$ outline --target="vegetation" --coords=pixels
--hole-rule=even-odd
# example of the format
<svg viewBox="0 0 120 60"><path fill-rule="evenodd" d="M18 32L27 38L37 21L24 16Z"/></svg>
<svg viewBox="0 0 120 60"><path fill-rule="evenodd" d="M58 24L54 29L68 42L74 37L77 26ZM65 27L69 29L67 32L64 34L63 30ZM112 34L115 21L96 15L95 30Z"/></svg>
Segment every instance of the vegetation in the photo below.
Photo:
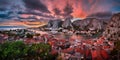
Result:
<svg viewBox="0 0 120 60"><path fill-rule="evenodd" d="M31 59L38 60L55 60L53 58L54 56L50 54L51 48L49 44L39 43L41 44L36 44L28 45L26 44L22 41L16 41L12 42L8 41L7 42L0 44L0 60L19 60L17 59L22 60L33 60Z"/></svg>
<svg viewBox="0 0 120 60"><path fill-rule="evenodd" d="M28 38L33 38L33 34L27 33L26 36Z"/></svg>
<svg viewBox="0 0 120 60"><path fill-rule="evenodd" d="M120 41L118 40L119 41L115 41L114 45L115 43L115 47L111 52L112 59L117 60L119 60L120 58Z"/></svg>

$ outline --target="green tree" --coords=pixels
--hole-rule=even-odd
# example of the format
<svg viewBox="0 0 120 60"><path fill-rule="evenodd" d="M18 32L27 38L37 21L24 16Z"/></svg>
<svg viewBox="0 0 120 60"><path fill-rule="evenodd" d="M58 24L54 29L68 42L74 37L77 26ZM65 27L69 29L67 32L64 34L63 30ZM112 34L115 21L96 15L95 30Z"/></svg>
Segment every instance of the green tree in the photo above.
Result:
<svg viewBox="0 0 120 60"><path fill-rule="evenodd" d="M33 34L28 33L27 35L26 33L27 38L33 38Z"/></svg>
<svg viewBox="0 0 120 60"><path fill-rule="evenodd" d="M50 45L42 43L38 44L32 44L32 46L31 46L28 54L32 56L33 57L37 57L37 60L40 56L41 59L47 59L49 55L49 53L51 49Z"/></svg>
<svg viewBox="0 0 120 60"><path fill-rule="evenodd" d="M112 59L119 60L120 58L119 59L120 55L120 41L118 40L119 41L115 41L114 45L116 46L114 48L111 52Z"/></svg>
<svg viewBox="0 0 120 60"><path fill-rule="evenodd" d="M1 47L0 53L1 51L0 58L3 60L11 60L21 58L28 52L24 49L26 48L25 44L21 41L16 41L14 42L6 42L2 44L0 44L0 49Z"/></svg>
<svg viewBox="0 0 120 60"><path fill-rule="evenodd" d="M15 41L9 42L11 41L7 41L4 43L0 44L0 60L18 60L16 59L25 60L32 60L30 59L38 60L42 59L43 60L53 60L53 58L54 56L50 54L51 50L51 46L48 44L43 43L28 45L26 44L22 41Z"/></svg>

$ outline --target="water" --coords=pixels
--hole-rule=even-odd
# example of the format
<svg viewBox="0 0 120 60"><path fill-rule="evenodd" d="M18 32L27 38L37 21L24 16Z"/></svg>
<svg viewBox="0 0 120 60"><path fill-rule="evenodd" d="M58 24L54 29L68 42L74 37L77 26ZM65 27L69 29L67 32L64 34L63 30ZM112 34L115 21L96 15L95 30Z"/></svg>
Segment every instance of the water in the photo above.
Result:
<svg viewBox="0 0 120 60"><path fill-rule="evenodd" d="M0 26L0 30L11 30L22 29L26 29L28 27L22 26Z"/></svg>

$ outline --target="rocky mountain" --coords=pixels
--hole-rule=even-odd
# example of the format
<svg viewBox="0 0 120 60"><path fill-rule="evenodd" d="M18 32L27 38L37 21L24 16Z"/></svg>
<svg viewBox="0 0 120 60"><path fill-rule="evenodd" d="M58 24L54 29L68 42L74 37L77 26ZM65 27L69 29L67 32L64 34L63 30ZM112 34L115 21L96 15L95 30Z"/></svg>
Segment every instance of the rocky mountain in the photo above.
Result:
<svg viewBox="0 0 120 60"><path fill-rule="evenodd" d="M109 40L120 40L120 13L116 14L114 14L108 24L104 32L103 31L103 36L104 36Z"/></svg>
<svg viewBox="0 0 120 60"><path fill-rule="evenodd" d="M71 20L73 18L70 16L68 16L65 20L62 25L63 28L72 29L73 27Z"/></svg>
<svg viewBox="0 0 120 60"><path fill-rule="evenodd" d="M107 25L109 20L107 19L103 19L91 18L87 18L82 20L78 20L71 22L71 19L67 18L66 17L65 21L61 21L60 19L54 20L50 20L47 25L48 28L57 28L61 27L69 29L70 27L70 29L74 28L76 30L104 30L106 26Z"/></svg>
<svg viewBox="0 0 120 60"><path fill-rule="evenodd" d="M68 29L69 28L73 28L72 21L71 23L72 16L67 16L63 22L61 19L50 20L47 25L47 29L48 28L56 29L61 27L64 28Z"/></svg>
<svg viewBox="0 0 120 60"><path fill-rule="evenodd" d="M83 30L87 30L85 31L91 30L96 31L94 30L98 31L102 31L100 30L104 31L106 27L107 24L109 23L110 19L105 19L101 18L103 19L93 18L88 18L81 20L83 19L79 20L76 20L72 22L71 23L72 18L69 16L66 18L65 19L63 22L61 19L51 20L48 22L47 27L48 28L57 29L61 27L65 29L69 29L80 30L78 31Z"/></svg>
<svg viewBox="0 0 120 60"><path fill-rule="evenodd" d="M61 27L62 27L62 20L58 19L54 20L50 20L47 25L48 28L52 28L55 29Z"/></svg>
<svg viewBox="0 0 120 60"><path fill-rule="evenodd" d="M102 30L102 24L99 19L93 18L87 18L83 20L78 20L73 22L73 24L76 28L77 26L77 30L79 28L81 30Z"/></svg>
<svg viewBox="0 0 120 60"><path fill-rule="evenodd" d="M50 20L47 25L48 28L52 27L53 23L52 25L53 21L54 20Z"/></svg>
<svg viewBox="0 0 120 60"><path fill-rule="evenodd" d="M110 20L110 18L106 18L108 19L105 18L103 19L99 19L100 22L102 26L102 28L104 31L106 27Z"/></svg>

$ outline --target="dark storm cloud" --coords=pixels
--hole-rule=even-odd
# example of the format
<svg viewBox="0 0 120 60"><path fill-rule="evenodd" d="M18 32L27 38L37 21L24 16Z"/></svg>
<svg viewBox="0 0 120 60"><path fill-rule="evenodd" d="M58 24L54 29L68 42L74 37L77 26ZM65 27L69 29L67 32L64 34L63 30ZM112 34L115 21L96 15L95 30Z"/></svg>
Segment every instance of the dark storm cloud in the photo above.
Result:
<svg viewBox="0 0 120 60"><path fill-rule="evenodd" d="M30 9L34 9L32 10L36 9L34 10L39 10L43 12L49 12L49 11L45 5L39 0L23 0L23 2L24 2L26 7Z"/></svg>
<svg viewBox="0 0 120 60"><path fill-rule="evenodd" d="M4 9L0 9L0 18L8 19L11 18L10 15L11 14L13 13L9 11L7 11Z"/></svg>
<svg viewBox="0 0 120 60"><path fill-rule="evenodd" d="M0 18L8 18L9 16L10 15L11 15L15 13L18 14L19 11L26 11L23 14L29 14L27 15L32 14L30 15L34 14L32 15L42 16L46 18L52 17L53 19L53 16L49 15L52 13L45 14L43 13L49 12L50 9L50 12L54 12L57 15L61 14L64 15L70 15L70 14L74 16L74 17L85 18L87 16L94 16L96 15L98 17L106 17L111 15L108 13L105 13L108 12L108 11L113 12L120 12L120 0L0 0ZM42 13L34 12L33 11L36 10L40 12ZM9 12L12 12L10 11L14 12L14 13L9 14ZM27 11L27 13L26 10L31 10L31 11ZM68 7L67 4L67 3L69 3ZM14 11L17 11L17 8L18 10L18 12L17 12ZM103 13L101 12L106 12ZM66 10L65 8L66 6ZM56 8L58 9L55 9Z"/></svg>
<svg viewBox="0 0 120 60"><path fill-rule="evenodd" d="M120 0L112 0L113 4L112 2L113 6L111 10L114 12L120 12Z"/></svg>
<svg viewBox="0 0 120 60"><path fill-rule="evenodd" d="M13 10L19 8L23 8L24 4L23 6L23 1L21 0L0 0L0 9L4 10L3 9L9 10L12 9Z"/></svg>
<svg viewBox="0 0 120 60"><path fill-rule="evenodd" d="M59 15L61 15L61 10L58 8L54 8L53 10L54 14Z"/></svg>
<svg viewBox="0 0 120 60"><path fill-rule="evenodd" d="M7 9L10 4L10 1L8 0L0 0L0 12L2 10L3 11Z"/></svg>
<svg viewBox="0 0 120 60"><path fill-rule="evenodd" d="M0 11L5 11L7 9L5 8L1 8L0 6Z"/></svg>
<svg viewBox="0 0 120 60"><path fill-rule="evenodd" d="M108 18L112 16L112 12L98 12L94 13L86 17L90 17L101 18Z"/></svg>
<svg viewBox="0 0 120 60"><path fill-rule="evenodd" d="M92 9L90 13L90 14L87 15L93 17L104 18L111 17L113 13L114 15L114 12L120 12L120 0L102 0L96 1L98 0L92 0L92 3L89 3L91 7L93 4L93 7L96 7ZM88 10L89 13L89 9L85 9ZM89 6L88 4L87 6ZM85 8L86 8L86 7L85 6ZM99 10L99 8L100 8L100 9ZM97 12L94 12L95 11ZM91 12L92 12L92 13L91 14Z"/></svg>
<svg viewBox="0 0 120 60"><path fill-rule="evenodd" d="M8 19L12 18L13 15L14 17L15 12L17 14L16 10L17 11L18 11L22 10L23 6L22 1L20 0L11 0L13 1L9 0L0 0L0 18L4 19ZM17 3L16 4L16 2L17 2ZM15 8L15 6L16 6L16 7ZM13 12L14 12L14 13L13 14ZM10 15L11 15L11 16L10 17Z"/></svg>
<svg viewBox="0 0 120 60"><path fill-rule="evenodd" d="M0 18L8 18L9 15L7 14L0 14Z"/></svg>
<svg viewBox="0 0 120 60"><path fill-rule="evenodd" d="M17 18L22 19L32 19L36 20L38 19L34 16L30 17L32 16L26 18L20 17Z"/></svg>
<svg viewBox="0 0 120 60"><path fill-rule="evenodd" d="M73 12L73 8L72 5L71 5L67 3L66 4L66 5L63 10L65 14L65 15L69 15Z"/></svg>
<svg viewBox="0 0 120 60"><path fill-rule="evenodd" d="M23 14L29 14L33 15L31 14L45 17L50 17L52 16L45 15L44 12L49 12L46 6L38 0L11 0L13 1L9 0L0 0L0 18L5 19L14 18L10 16L14 16L15 18L15 13L17 18L18 13L19 15L21 11ZM39 10L41 12L43 13L32 12L35 10ZM27 12L26 13L27 10L32 10ZM13 13L10 13L11 12Z"/></svg>
<svg viewBox="0 0 120 60"><path fill-rule="evenodd" d="M45 14L38 12L40 13L30 10L29 11L21 12L17 13L20 14L26 14L30 15L28 14L40 16L48 18L53 18L53 16Z"/></svg>
<svg viewBox="0 0 120 60"><path fill-rule="evenodd" d="M9 0L0 0L0 6L4 6L10 4Z"/></svg>

